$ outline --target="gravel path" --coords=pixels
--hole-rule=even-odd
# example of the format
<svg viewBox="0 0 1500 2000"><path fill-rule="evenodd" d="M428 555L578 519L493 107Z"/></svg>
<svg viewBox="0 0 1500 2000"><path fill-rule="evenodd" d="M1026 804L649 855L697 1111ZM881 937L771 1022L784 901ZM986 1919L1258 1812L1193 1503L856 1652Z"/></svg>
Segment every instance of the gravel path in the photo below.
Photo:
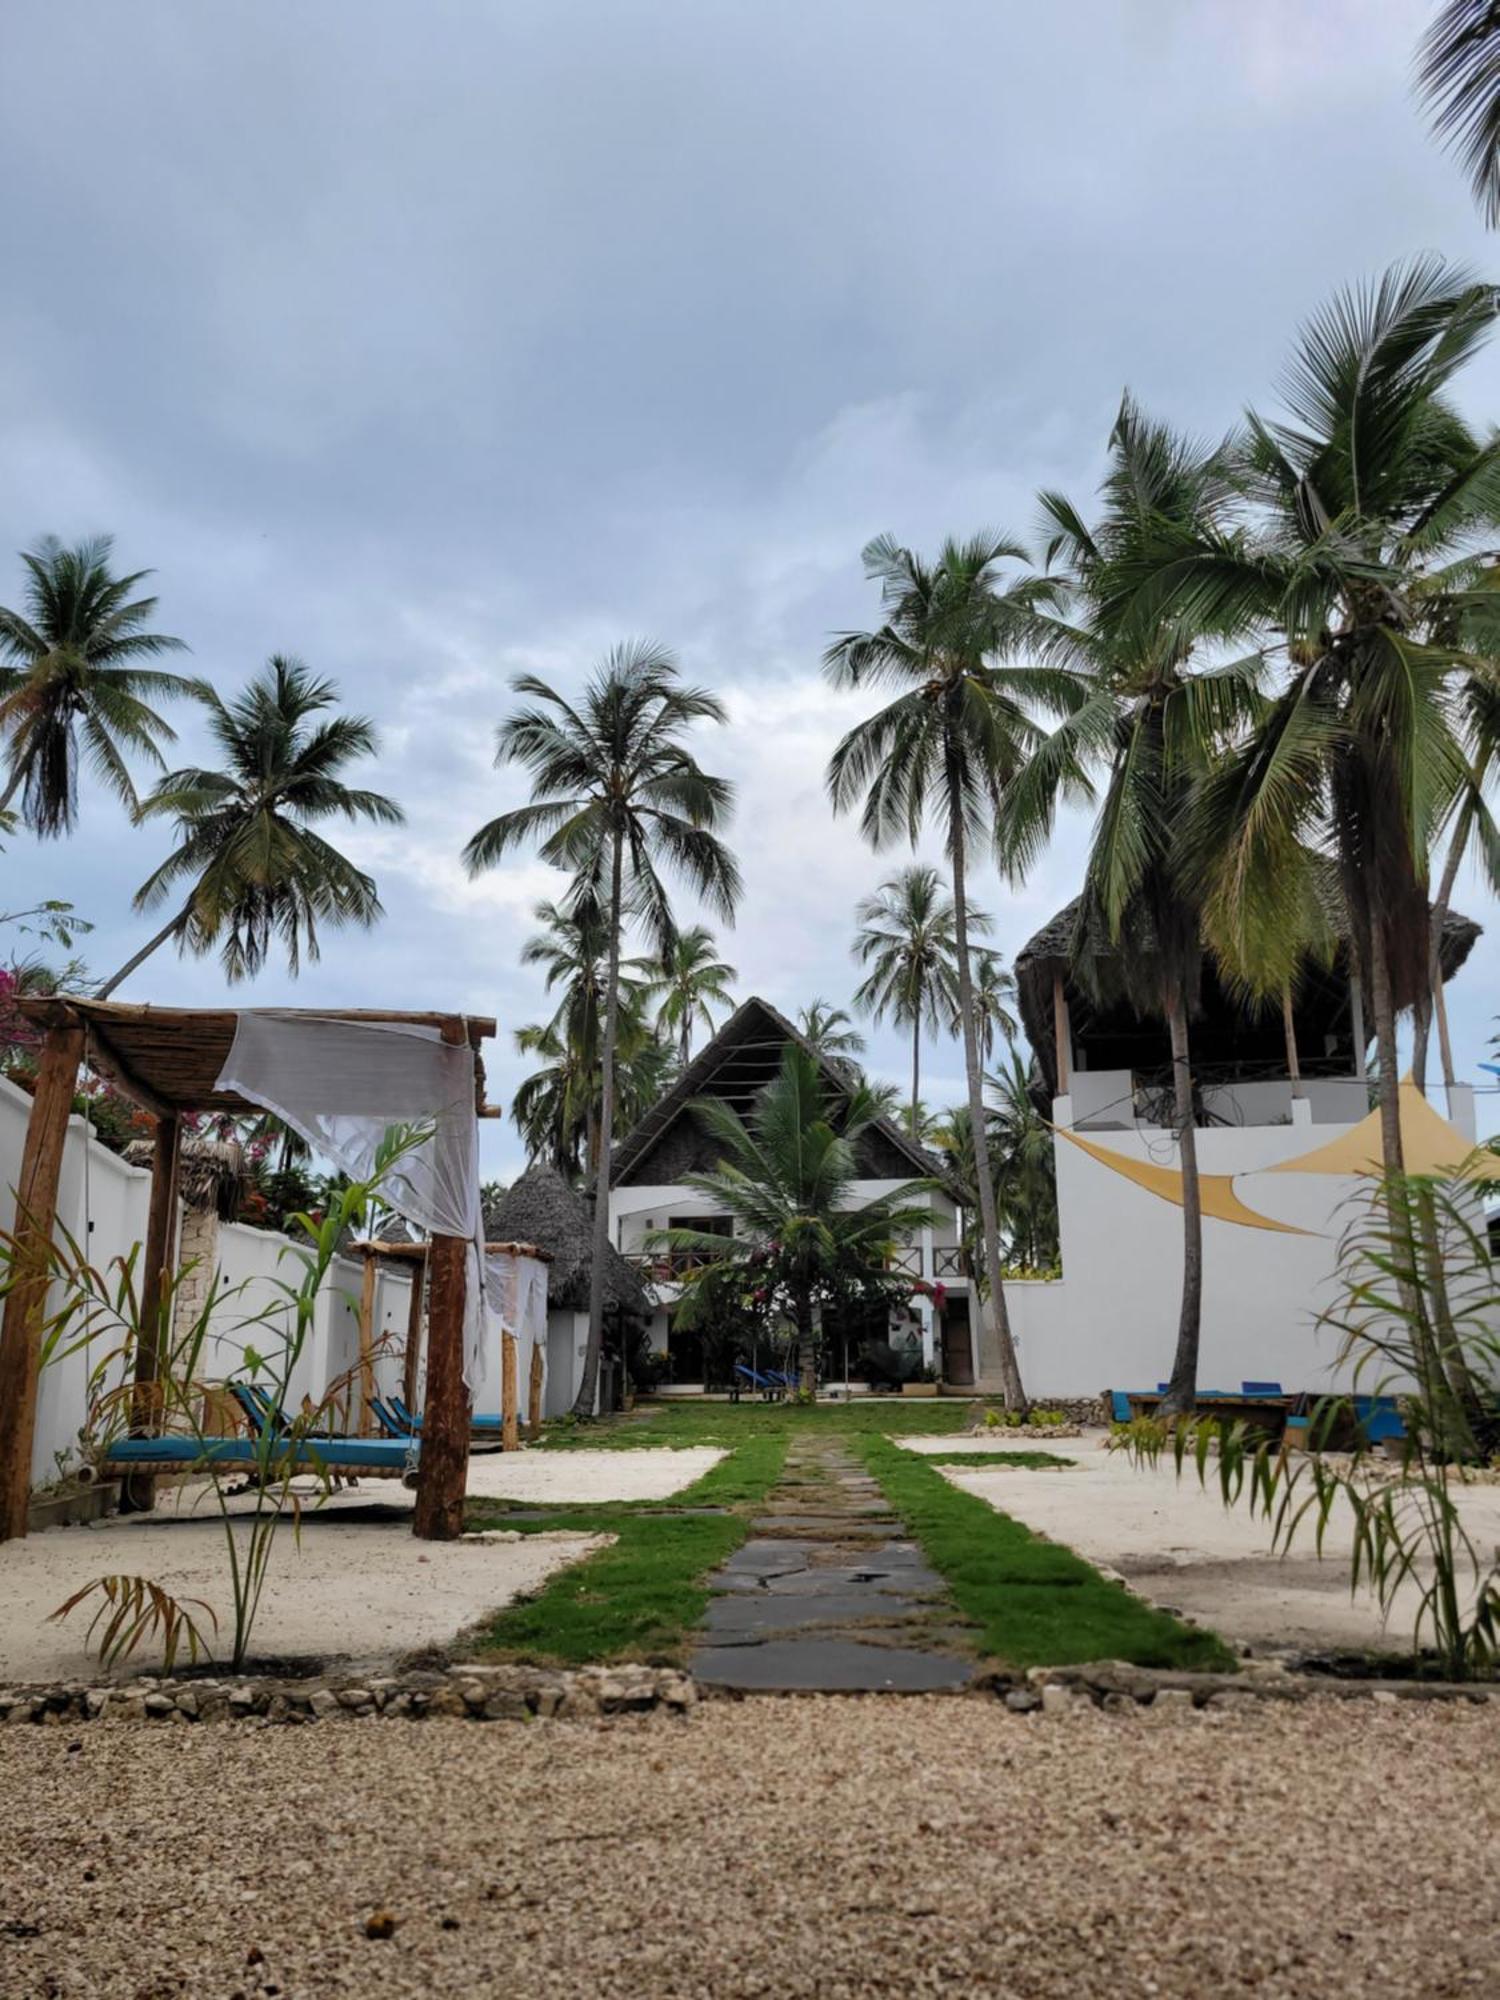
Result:
<svg viewBox="0 0 1500 2000"><path fill-rule="evenodd" d="M14 2000L324 2000L329 1996L699 1996L834 2000L929 1993L1171 2000L1248 1995L1264 2000L1493 1995L1500 1956L1500 1717L1492 1707L1315 1703L1224 1712L1016 1717L985 1701L919 1697L710 1703L686 1721L628 1718L601 1724L336 1723L300 1728L112 1726L0 1730L0 1788L8 1819L0 1869L0 1993ZM387 1942L364 1935L377 1909L398 1921Z"/></svg>

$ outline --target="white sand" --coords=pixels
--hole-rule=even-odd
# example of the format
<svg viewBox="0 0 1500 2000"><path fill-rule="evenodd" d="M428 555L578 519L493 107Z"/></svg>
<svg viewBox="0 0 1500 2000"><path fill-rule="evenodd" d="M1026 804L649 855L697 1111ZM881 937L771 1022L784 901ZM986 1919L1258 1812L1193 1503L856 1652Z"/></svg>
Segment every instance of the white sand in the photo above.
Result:
<svg viewBox="0 0 1500 2000"><path fill-rule="evenodd" d="M1067 1457L1081 1441L1076 1434L1069 1435L1060 1431L1050 1443L1048 1437L1029 1434L1022 1436L998 1428L978 1434L941 1435L910 1437L893 1437L888 1441L918 1455L959 1454L979 1456L1053 1450L1058 1457Z"/></svg>
<svg viewBox="0 0 1500 2000"><path fill-rule="evenodd" d="M1353 1542L1347 1508L1331 1515L1322 1562L1313 1553L1310 1525L1295 1545L1307 1551L1279 1559L1273 1552L1270 1526L1241 1503L1231 1510L1222 1506L1211 1467L1209 1491L1203 1491L1192 1466L1178 1480L1174 1462L1152 1470L1135 1466L1123 1452L1107 1452L1101 1434L1066 1440L1059 1453L1079 1461L1074 1466L1043 1471L1003 1466L942 1468L953 1483L1102 1567L1117 1572L1150 1601L1185 1613L1233 1642L1264 1651L1383 1646L1397 1651L1410 1648L1418 1592L1414 1583L1402 1587L1388 1629L1383 1628L1378 1607L1368 1591L1350 1597L1347 1558ZM1483 1555L1500 1541L1500 1486L1479 1485L1454 1491L1461 1516Z"/></svg>
<svg viewBox="0 0 1500 2000"><path fill-rule="evenodd" d="M704 1447L674 1449L661 1447L646 1449L590 1450L539 1450L471 1456L467 1489L470 1496L563 1504L579 1504L622 1500L663 1501L704 1477L727 1455L723 1449Z"/></svg>
<svg viewBox="0 0 1500 2000"><path fill-rule="evenodd" d="M449 1544L418 1542L410 1532L414 1495L394 1480L364 1480L354 1489L341 1489L319 1504L315 1481L296 1482L303 1509L300 1547L288 1522L279 1533L252 1645L262 1656L302 1654L372 1661L451 1641L459 1631L540 1585L551 1572L599 1547L598 1538L564 1533ZM62 1626L48 1622L49 1614L82 1585L103 1574L144 1575L178 1596L202 1597L220 1617L220 1651L231 1630L225 1546L209 1485L198 1482L161 1490L157 1513L50 1531L0 1546L0 1677L15 1680L102 1677L84 1647L90 1614L80 1607ZM668 1498L702 1477L726 1455L721 1449L639 1449L476 1453L470 1460L467 1490L472 1497L563 1504ZM142 1648L130 1670L149 1670L156 1660ZM238 1515L254 1504L246 1496L232 1503Z"/></svg>

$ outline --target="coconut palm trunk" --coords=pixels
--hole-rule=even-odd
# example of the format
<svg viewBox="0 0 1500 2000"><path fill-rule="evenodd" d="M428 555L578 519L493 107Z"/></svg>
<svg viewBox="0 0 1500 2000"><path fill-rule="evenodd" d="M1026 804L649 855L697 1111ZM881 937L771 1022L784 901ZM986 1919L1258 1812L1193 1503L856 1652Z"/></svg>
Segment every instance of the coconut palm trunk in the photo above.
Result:
<svg viewBox="0 0 1500 2000"><path fill-rule="evenodd" d="M982 1067L979 1049L968 938L968 906L960 778L954 754L948 758L950 845L955 917L956 970L981 1227L982 1264L989 1297L989 1342L985 1343L985 1318L981 1318L979 1368L980 1380L998 1369L1006 1407L1023 1411L1026 1398L1015 1353L1001 1275L997 1214L985 1120Z"/></svg>
<svg viewBox="0 0 1500 2000"><path fill-rule="evenodd" d="M1174 1114L1183 1192L1183 1278L1177 1342L1168 1387L1158 1412L1163 1415L1186 1414L1195 1403L1201 1328L1203 1265L1201 1198L1196 1141L1196 1123L1187 1013L1182 986L1177 982L1168 993L1166 1006L1173 1066Z"/></svg>
<svg viewBox="0 0 1500 2000"><path fill-rule="evenodd" d="M583 1370L572 1414L589 1418L595 1414L602 1348L606 1262L610 1238L609 1203L615 1075L615 1062L619 1006L620 935L622 918L623 836L618 826L612 836L608 943L597 1160L594 1177L593 1243L590 1282L589 1324Z"/></svg>
<svg viewBox="0 0 1500 2000"><path fill-rule="evenodd" d="M1471 802L1465 802L1453 831L1437 893L1431 909L1428 954L1428 1002L1419 1010L1414 1028L1412 1074L1419 1088L1425 1088L1430 1035L1434 1016L1437 1024L1444 1085L1452 1085L1456 1080L1444 995L1441 962L1441 942L1461 860L1470 836L1473 814Z"/></svg>
<svg viewBox="0 0 1500 2000"><path fill-rule="evenodd" d="M914 1140L918 1139L920 1128L920 1067L921 1015L919 1010L913 1018L912 1081L910 1131Z"/></svg>
<svg viewBox="0 0 1500 2000"><path fill-rule="evenodd" d="M94 995L95 999L106 1000L130 976L166 942L184 926L190 910L185 907L179 911L137 952L107 980L98 987Z"/></svg>

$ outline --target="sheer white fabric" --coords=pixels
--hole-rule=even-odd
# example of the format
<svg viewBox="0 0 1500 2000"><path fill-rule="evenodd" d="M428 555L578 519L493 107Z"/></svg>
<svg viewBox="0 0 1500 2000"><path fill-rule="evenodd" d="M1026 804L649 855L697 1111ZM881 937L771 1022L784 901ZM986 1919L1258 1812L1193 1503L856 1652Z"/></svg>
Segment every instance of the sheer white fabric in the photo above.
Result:
<svg viewBox="0 0 1500 2000"><path fill-rule="evenodd" d="M472 1396L485 1380L487 1352L483 1235L473 1052L468 1043L446 1044L436 1029L413 1024L373 1023L314 1018L270 1010L245 1010L238 1014L235 1038L216 1086L270 1110L355 1180L369 1179L383 1135L392 1124L432 1124L433 1136L403 1158L382 1185L381 1198L425 1233L465 1237L468 1243L464 1321L464 1380Z"/></svg>
<svg viewBox="0 0 1500 2000"><path fill-rule="evenodd" d="M533 1353L541 1351L544 1383L547 1352L547 1266L538 1259L509 1252L493 1252L486 1255L485 1301L492 1321L497 1322L497 1339L509 1332L517 1341L518 1400L528 1419L540 1414L530 1409L530 1375Z"/></svg>

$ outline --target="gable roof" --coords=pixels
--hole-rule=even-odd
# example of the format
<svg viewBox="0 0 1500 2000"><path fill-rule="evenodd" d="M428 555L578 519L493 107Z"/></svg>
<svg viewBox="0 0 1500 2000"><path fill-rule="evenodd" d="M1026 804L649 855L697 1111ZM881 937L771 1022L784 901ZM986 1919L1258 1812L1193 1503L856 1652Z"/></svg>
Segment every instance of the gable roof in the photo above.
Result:
<svg viewBox="0 0 1500 2000"><path fill-rule="evenodd" d="M615 1148L611 1164L611 1185L619 1184L694 1100L709 1093L723 1098L743 1117L777 1072L783 1047L790 1041L815 1061L825 1084L847 1097L852 1084L847 1067L815 1050L800 1030L768 1002L754 995L744 1002L683 1070L673 1087L655 1104ZM909 1163L914 1177L929 1178L942 1171L940 1164L893 1121L880 1117L871 1126Z"/></svg>

